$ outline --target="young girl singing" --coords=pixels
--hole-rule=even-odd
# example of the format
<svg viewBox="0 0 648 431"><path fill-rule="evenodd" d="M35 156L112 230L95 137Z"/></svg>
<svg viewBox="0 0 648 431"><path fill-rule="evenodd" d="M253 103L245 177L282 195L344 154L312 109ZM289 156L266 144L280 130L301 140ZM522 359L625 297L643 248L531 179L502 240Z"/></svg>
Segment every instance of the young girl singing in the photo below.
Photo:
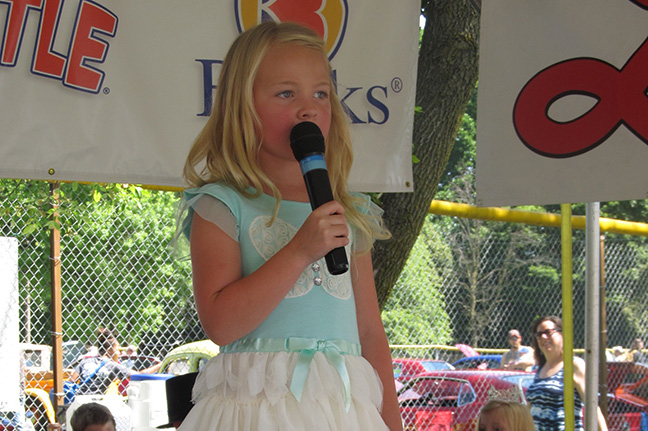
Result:
<svg viewBox="0 0 648 431"><path fill-rule="evenodd" d="M233 43L223 63L212 114L190 151L183 174L191 187L184 195L188 211L184 233L190 238L194 293L200 319L207 336L221 346L221 352L203 368L194 386L194 407L179 429L184 431L273 430L339 430L396 431L402 428L396 396L390 354L377 302L370 251L374 239L386 239L389 235L382 225L379 211L364 195L348 193L346 185L352 161L351 145L344 112L335 92L323 42L314 32L296 24L265 22L243 33ZM299 165L290 147L290 132L296 124L307 121L317 124L326 141L325 157L334 198L313 211ZM323 256L337 247L346 247L350 269L342 275L330 275Z"/></svg>

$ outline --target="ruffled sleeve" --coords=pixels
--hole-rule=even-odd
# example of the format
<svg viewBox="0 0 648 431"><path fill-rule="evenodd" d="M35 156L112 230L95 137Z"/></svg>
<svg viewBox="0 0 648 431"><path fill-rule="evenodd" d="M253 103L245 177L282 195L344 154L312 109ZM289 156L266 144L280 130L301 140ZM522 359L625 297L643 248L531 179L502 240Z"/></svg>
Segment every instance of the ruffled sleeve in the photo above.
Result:
<svg viewBox="0 0 648 431"><path fill-rule="evenodd" d="M180 203L177 216L178 222L178 226L176 234L176 240L182 236L188 240L190 238L191 228L194 213L196 213L206 220L214 224L226 233L229 237L238 242L239 234L238 223L230 207L222 200L217 197L207 186L202 186L204 187L185 190L184 195Z"/></svg>
<svg viewBox="0 0 648 431"><path fill-rule="evenodd" d="M370 196L362 193L351 193L354 197L359 198L362 202L356 206L359 212L365 215L366 219L372 230L378 232L384 230L382 223L382 216L384 212L379 206L372 202ZM369 250L373 245L375 239L358 229L354 229L354 241L352 249L352 253L360 253Z"/></svg>
<svg viewBox="0 0 648 431"><path fill-rule="evenodd" d="M204 219L216 225L234 240L238 242L238 228L237 221L227 205L220 200L209 195L199 195L192 207L194 211Z"/></svg>

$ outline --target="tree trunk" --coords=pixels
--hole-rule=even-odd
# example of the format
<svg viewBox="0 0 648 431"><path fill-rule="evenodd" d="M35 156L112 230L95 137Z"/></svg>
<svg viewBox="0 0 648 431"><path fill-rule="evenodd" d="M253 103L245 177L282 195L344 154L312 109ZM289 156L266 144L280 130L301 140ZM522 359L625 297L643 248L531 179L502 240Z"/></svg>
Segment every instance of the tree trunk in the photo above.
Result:
<svg viewBox="0 0 648 431"><path fill-rule="evenodd" d="M391 240L377 242L373 254L377 290L381 309L387 300L399 276L428 213L429 205L437 190L438 183L447 163L465 109L474 89L478 75L479 29L479 16L468 0L430 0L425 8L427 17L418 62L416 103L423 111L415 116L413 139L413 154L421 161L413 167L414 192L384 194L381 199L385 211L384 219L393 236Z"/></svg>

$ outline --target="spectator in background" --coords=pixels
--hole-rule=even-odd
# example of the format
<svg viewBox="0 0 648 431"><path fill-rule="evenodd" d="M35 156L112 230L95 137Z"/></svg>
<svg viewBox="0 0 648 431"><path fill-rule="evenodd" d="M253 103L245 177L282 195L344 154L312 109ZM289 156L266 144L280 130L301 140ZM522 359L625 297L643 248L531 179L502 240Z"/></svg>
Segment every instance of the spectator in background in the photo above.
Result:
<svg viewBox="0 0 648 431"><path fill-rule="evenodd" d="M80 360L88 356L94 356L98 355L98 348L91 343L89 342L85 344L86 352L81 355L78 359Z"/></svg>
<svg viewBox="0 0 648 431"><path fill-rule="evenodd" d="M619 345L612 347L612 361L619 362L628 360L627 355L627 353L623 347Z"/></svg>
<svg viewBox="0 0 648 431"><path fill-rule="evenodd" d="M130 345L124 349L123 352L126 357L119 360L122 364L130 369L134 368L137 356L137 347L133 345Z"/></svg>
<svg viewBox="0 0 648 431"><path fill-rule="evenodd" d="M98 331L98 356L86 357L78 365L75 370L74 380L79 379L80 385L76 393L77 395L100 394L104 394L114 379L118 379L122 380L137 372L142 373L155 373L159 368L161 364L157 364L144 370L138 371L132 370L118 362L120 347L119 343L110 331L101 327Z"/></svg>
<svg viewBox="0 0 648 431"><path fill-rule="evenodd" d="M644 352L643 353L644 344L641 338L637 338L633 340L630 350L629 357L630 361L643 363L646 362L646 356Z"/></svg>
<svg viewBox="0 0 648 431"><path fill-rule="evenodd" d="M101 404L91 402L79 406L74 412L70 420L72 431L116 431L116 423L112 414L108 408ZM47 424L47 431L56 431L61 430L61 425L57 423Z"/></svg>
<svg viewBox="0 0 648 431"><path fill-rule="evenodd" d="M516 329L511 329L508 334L508 341L511 347L502 357L501 362L502 368L519 370L530 371L535 362L532 347L521 345L522 339L520 332Z"/></svg>
<svg viewBox="0 0 648 431"><path fill-rule="evenodd" d="M538 368L535 378L525 394L536 426L536 431L556 431L565 429L564 392L564 364L563 359L564 349L564 342L562 332L562 320L556 316L544 316L537 319L532 326L534 354ZM574 405L575 431L584 431L583 420L583 414L585 394L585 361L581 358L574 356L573 361ZM607 431L607 425L600 409L597 407L598 431Z"/></svg>

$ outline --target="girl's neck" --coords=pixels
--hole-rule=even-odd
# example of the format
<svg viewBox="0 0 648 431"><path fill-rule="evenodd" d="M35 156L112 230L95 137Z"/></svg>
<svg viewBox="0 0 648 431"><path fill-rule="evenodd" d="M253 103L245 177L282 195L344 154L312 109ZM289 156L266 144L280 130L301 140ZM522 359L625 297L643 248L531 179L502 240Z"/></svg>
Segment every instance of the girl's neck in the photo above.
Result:
<svg viewBox="0 0 648 431"><path fill-rule="evenodd" d="M282 199L299 202L309 202L309 197L299 165L296 161L294 163L284 164L281 166L261 166L268 177L281 193ZM273 195L272 190L264 188L263 192L269 195Z"/></svg>
<svg viewBox="0 0 648 431"><path fill-rule="evenodd" d="M281 193L281 198L285 200L293 201L298 202L309 202L309 198L308 193L302 180L301 184L290 181L283 183L273 180L274 184ZM264 193L273 196L272 190L268 189L264 186Z"/></svg>

